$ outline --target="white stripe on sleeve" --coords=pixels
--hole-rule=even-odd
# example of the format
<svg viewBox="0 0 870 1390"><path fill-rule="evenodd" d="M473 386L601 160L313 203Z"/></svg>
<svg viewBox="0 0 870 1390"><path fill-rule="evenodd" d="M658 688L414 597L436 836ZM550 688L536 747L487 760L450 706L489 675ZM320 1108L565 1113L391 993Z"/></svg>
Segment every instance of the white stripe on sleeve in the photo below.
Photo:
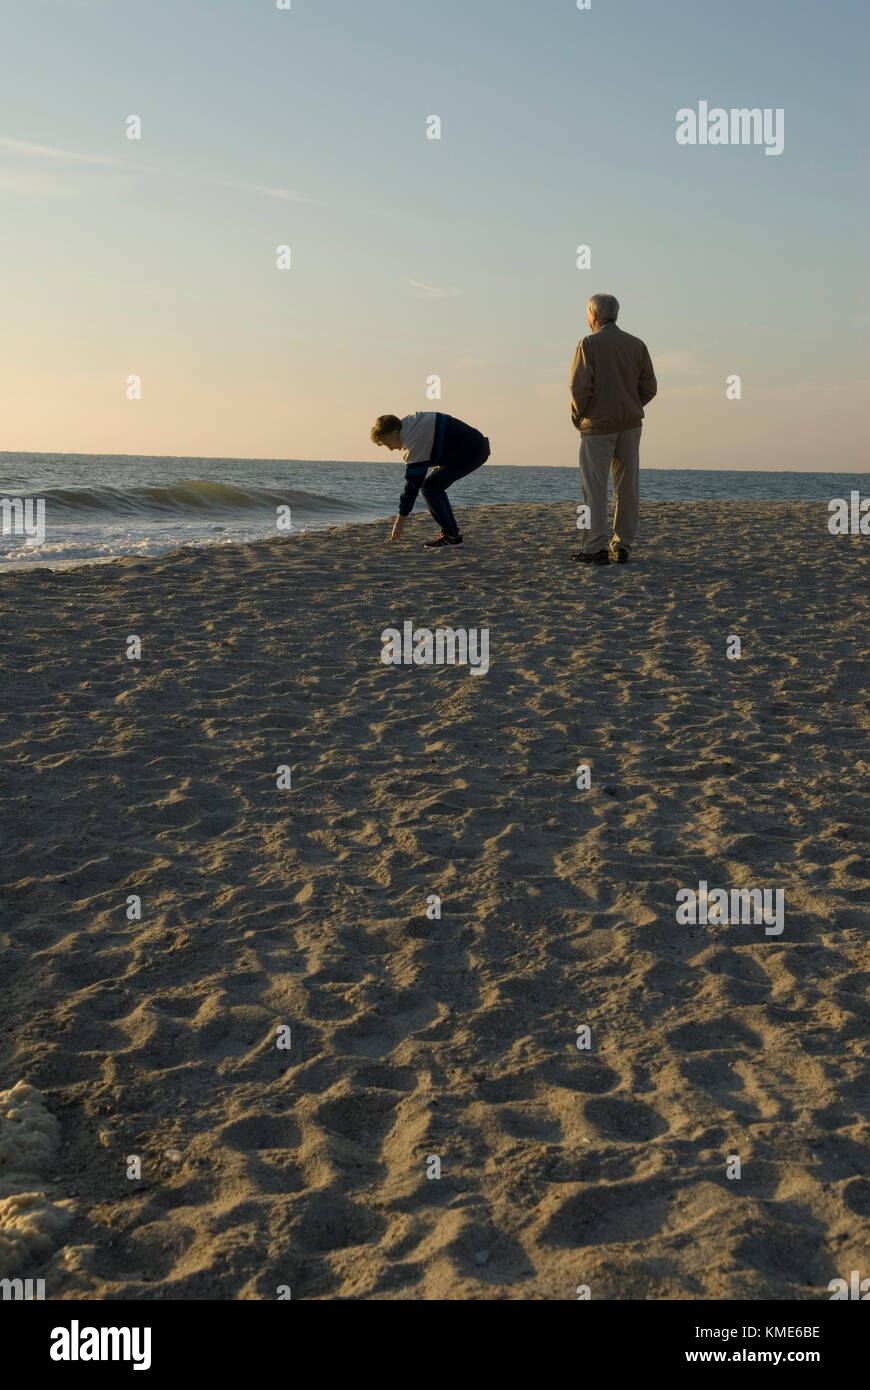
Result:
<svg viewBox="0 0 870 1390"><path fill-rule="evenodd" d="M419 412L402 418L400 433L406 464L426 462L431 458L434 441L436 418L436 412Z"/></svg>

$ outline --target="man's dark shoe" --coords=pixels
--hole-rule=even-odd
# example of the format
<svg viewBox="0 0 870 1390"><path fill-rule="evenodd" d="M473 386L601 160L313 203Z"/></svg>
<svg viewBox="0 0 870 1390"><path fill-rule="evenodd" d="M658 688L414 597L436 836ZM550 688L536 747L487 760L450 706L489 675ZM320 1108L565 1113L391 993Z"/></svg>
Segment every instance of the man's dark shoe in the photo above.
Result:
<svg viewBox="0 0 870 1390"><path fill-rule="evenodd" d="M602 550L592 553L576 552L572 553L572 559L578 562L600 564L605 565L610 563L610 556L608 550Z"/></svg>
<svg viewBox="0 0 870 1390"><path fill-rule="evenodd" d="M464 542L461 534L451 535L443 532L437 539L431 540L424 543L424 548L440 548L449 545L457 545Z"/></svg>
<svg viewBox="0 0 870 1390"><path fill-rule="evenodd" d="M625 547L617 546L611 546L610 551L610 558L612 562L623 564L629 562L629 552Z"/></svg>

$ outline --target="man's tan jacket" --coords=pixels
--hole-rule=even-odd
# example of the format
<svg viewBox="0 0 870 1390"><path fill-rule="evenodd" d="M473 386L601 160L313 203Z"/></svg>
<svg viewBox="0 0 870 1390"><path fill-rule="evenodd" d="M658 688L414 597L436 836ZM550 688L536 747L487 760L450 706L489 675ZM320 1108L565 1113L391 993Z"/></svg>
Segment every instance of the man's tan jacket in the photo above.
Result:
<svg viewBox="0 0 870 1390"><path fill-rule="evenodd" d="M605 323L579 343L574 358L571 375L572 421L583 436L617 433L640 425L644 417L643 406L657 394L657 384L648 349L640 339L622 331L613 323Z"/></svg>

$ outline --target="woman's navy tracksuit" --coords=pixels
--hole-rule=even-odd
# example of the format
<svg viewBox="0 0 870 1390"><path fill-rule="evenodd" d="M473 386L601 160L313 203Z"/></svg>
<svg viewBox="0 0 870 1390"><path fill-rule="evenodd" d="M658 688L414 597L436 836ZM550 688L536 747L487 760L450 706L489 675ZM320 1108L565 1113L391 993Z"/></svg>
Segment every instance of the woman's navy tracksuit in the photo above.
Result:
<svg viewBox="0 0 870 1390"><path fill-rule="evenodd" d="M446 535L459 536L459 529L445 491L456 481L482 466L490 456L490 441L477 430L452 416L439 412L419 412L402 419L400 433L406 461L405 482L398 506L399 515L408 516L414 505L418 492L422 491L431 514Z"/></svg>

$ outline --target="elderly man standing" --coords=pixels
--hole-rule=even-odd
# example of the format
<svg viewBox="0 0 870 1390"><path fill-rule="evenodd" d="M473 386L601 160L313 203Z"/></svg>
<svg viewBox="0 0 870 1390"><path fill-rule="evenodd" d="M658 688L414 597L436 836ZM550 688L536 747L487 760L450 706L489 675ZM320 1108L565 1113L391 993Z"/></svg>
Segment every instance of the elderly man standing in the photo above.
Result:
<svg viewBox="0 0 870 1390"><path fill-rule="evenodd" d="M617 328L618 301L610 294L594 294L588 302L587 317L591 333L578 344L571 373L572 421L581 434L580 465L583 496L590 513L590 525L583 549L571 556L577 561L602 564L627 562L637 534L639 506L639 447L645 406L657 393L657 384L648 350L643 341ZM606 527L608 473L612 470L615 500L614 533L608 550Z"/></svg>

